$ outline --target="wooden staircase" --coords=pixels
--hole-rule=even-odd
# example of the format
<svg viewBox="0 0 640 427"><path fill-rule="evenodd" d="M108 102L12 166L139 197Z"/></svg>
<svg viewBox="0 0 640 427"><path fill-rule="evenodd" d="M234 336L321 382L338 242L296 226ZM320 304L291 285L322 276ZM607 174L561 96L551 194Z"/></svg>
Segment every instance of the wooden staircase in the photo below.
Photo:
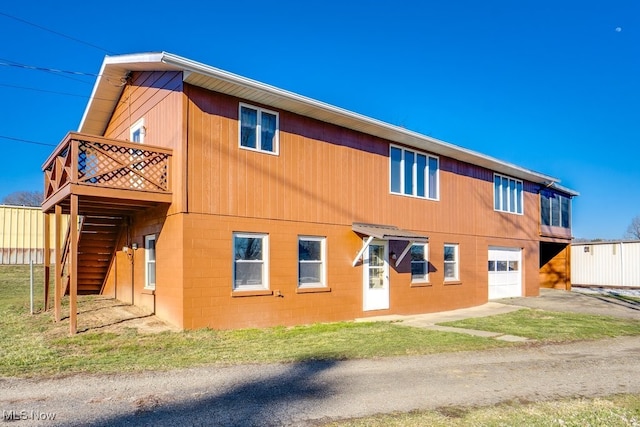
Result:
<svg viewBox="0 0 640 427"><path fill-rule="evenodd" d="M123 218L119 217L99 216L84 216L79 234L78 249L78 295L99 294L101 290L112 260L120 233Z"/></svg>
<svg viewBox="0 0 640 427"><path fill-rule="evenodd" d="M108 216L86 215L81 218L78 236L78 295L100 294L105 280L113 259L124 221L122 217L114 216ZM69 292L68 275L65 284L65 295ZM66 256L69 246L67 243L64 250Z"/></svg>

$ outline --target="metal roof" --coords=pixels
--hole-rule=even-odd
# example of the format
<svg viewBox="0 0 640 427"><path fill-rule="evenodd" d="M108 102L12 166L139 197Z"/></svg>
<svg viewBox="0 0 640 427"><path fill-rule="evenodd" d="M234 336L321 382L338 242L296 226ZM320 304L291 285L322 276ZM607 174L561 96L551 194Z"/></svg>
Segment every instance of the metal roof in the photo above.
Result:
<svg viewBox="0 0 640 427"><path fill-rule="evenodd" d="M352 223L352 230L357 233L383 240L395 240L417 242L428 242L428 237L408 230L401 229L395 226L374 224L358 223Z"/></svg>
<svg viewBox="0 0 640 427"><path fill-rule="evenodd" d="M547 186L555 186L559 179L537 172L443 141L294 93L166 52L158 52L111 56L105 58L78 130L80 132L98 135L103 135L121 94L128 75L133 71L183 71L183 81L189 84L269 106L276 109L284 110L382 138L397 143L483 167L496 172ZM573 196L579 194L563 187L561 191Z"/></svg>

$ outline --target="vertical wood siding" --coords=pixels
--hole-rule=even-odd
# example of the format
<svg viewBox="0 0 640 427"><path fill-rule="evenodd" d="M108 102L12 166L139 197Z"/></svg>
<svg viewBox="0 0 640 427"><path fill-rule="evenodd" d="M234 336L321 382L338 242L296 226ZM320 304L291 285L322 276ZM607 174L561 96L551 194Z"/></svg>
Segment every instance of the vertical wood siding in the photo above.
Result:
<svg viewBox="0 0 640 427"><path fill-rule="evenodd" d="M278 156L238 148L238 104L245 101L182 83L179 73L134 73L131 86L126 88L106 132L109 137L129 139L129 126L143 116L147 130L145 143L173 148L178 176L173 180L174 202L167 213L149 212L134 217L130 236L141 246L145 234L157 233L157 284L155 295L144 294L144 249L138 249L132 263L120 252L105 291L128 302L133 285L134 303L154 307L160 316L183 328L232 328L298 324L394 313L424 313L480 305L488 300L488 246L517 247L523 250L523 295L539 294L538 199L536 185L524 182L524 216L498 212L493 209L493 171L440 156L439 201L389 194L389 141L280 110L280 143ZM350 230L353 221L394 225L428 235L431 270L427 286L411 286L409 257L399 267L390 267L390 310L362 312L362 265L352 266L353 259L362 245L362 238ZM256 232L269 234L269 286L274 295L245 297L232 296L232 232ZM326 236L329 292L299 293L297 287L297 240L299 235ZM443 244L458 243L460 252L460 282L444 283ZM389 243L396 254L404 248L401 242Z"/></svg>
<svg viewBox="0 0 640 427"><path fill-rule="evenodd" d="M130 141L130 127L143 117L145 130L144 144L173 149L172 171L177 171L170 178L174 201L171 212L181 211L182 206L184 179L181 173L184 169L181 165L183 161L184 123L182 116L183 111L182 106L183 99L182 90L182 72L137 72L132 74L129 84L125 87L103 136L121 140Z"/></svg>
<svg viewBox="0 0 640 427"><path fill-rule="evenodd" d="M238 145L238 104L240 100L187 85L185 89L190 100L187 113L189 133L188 174L189 212L197 213L316 223L349 225L355 221L390 224L413 230L527 239L538 238L538 214L537 195L533 185L526 184L524 195L524 216L493 211L493 175L491 171L440 156L440 201L434 201L391 194L389 190L389 141L384 140L286 112L280 112L280 152L278 156L242 149Z"/></svg>

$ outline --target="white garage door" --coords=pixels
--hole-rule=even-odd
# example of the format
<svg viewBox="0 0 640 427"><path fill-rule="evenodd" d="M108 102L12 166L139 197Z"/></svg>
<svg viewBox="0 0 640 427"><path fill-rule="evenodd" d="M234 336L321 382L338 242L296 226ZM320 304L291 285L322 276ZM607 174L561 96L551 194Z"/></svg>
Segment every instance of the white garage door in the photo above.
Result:
<svg viewBox="0 0 640 427"><path fill-rule="evenodd" d="M520 248L504 248L490 247L488 255L488 273L489 293L488 298L493 299L522 296L522 252Z"/></svg>

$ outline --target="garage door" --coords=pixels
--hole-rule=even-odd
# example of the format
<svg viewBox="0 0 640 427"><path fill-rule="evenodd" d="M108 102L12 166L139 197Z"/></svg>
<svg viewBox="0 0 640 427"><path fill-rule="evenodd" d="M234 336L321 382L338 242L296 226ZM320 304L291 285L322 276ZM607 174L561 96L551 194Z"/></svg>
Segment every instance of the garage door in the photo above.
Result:
<svg viewBox="0 0 640 427"><path fill-rule="evenodd" d="M488 298L493 299L522 296L522 252L520 248L504 248L490 247L488 257L488 273L489 293Z"/></svg>

